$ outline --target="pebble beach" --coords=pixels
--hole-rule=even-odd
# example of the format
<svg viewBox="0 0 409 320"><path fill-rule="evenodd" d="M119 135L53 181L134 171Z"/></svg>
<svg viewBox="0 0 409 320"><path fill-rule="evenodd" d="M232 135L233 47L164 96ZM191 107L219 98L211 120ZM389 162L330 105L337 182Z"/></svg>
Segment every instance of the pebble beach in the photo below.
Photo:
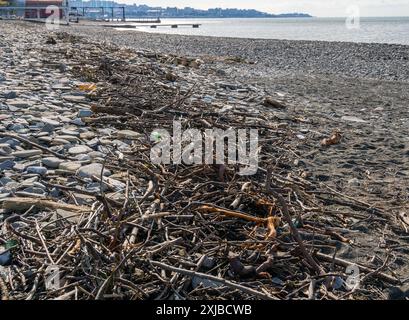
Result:
<svg viewBox="0 0 409 320"><path fill-rule="evenodd" d="M308 299L309 275L314 272L339 273L332 281L343 281L348 263L359 264L363 280L359 289L349 290L339 285L328 291L318 284L313 297L329 299L374 299L403 298L408 295L409 265L409 47L401 45L222 38L169 35L107 29L95 26L72 25L49 32L43 25L0 20L0 293L4 299L213 299L221 295L228 299ZM237 177L231 168L206 169L151 167L144 152L149 149L149 132L168 118L185 117L204 126L241 124L259 128L264 151L261 157L262 168L273 167L274 184L278 185L288 203L293 220L285 220L284 210L275 196L260 197L265 170L249 180ZM281 212L278 225L258 228L250 220L236 222L237 214L257 211L261 202L265 212ZM60 265L62 287L49 289L46 284L48 265ZM288 238L293 231L292 221L304 245ZM137 82L130 96L124 84ZM190 206L200 202L199 218ZM143 118L153 111L159 113L156 118ZM213 216L216 212L226 215L225 221ZM232 236L229 221L240 236ZM337 258L336 271L331 264L331 257ZM293 253L305 245L307 253Z"/></svg>

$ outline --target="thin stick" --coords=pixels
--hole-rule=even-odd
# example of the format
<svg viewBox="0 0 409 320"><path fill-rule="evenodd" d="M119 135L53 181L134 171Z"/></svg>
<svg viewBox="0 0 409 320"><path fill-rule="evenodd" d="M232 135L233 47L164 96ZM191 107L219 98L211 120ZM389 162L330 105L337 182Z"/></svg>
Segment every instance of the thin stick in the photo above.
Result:
<svg viewBox="0 0 409 320"><path fill-rule="evenodd" d="M188 270L175 267L156 261L148 261L153 265L158 267L162 269L174 272L191 277L197 277L217 282L225 286L242 291L246 293L257 297L264 300L279 300L278 298L270 295L262 293L253 289L249 288L239 284L234 283L228 280L220 278L215 276L202 273Z"/></svg>
<svg viewBox="0 0 409 320"><path fill-rule="evenodd" d="M7 137L16 139L22 142L32 146L43 151L47 153L49 153L59 158L63 159L76 160L75 158L68 157L64 155L60 154L56 152L31 141L25 138L15 134L7 133L0 133L0 137Z"/></svg>
<svg viewBox="0 0 409 320"><path fill-rule="evenodd" d="M323 269L313 258L307 250L299 233L292 221L292 219L289 213L288 207L286 202L282 195L275 191L271 189L271 168L267 169L266 186L266 192L272 194L276 198L277 198L281 207L284 218L290 227L291 232L297 242L302 253L305 258L318 275L324 273Z"/></svg>
<svg viewBox="0 0 409 320"><path fill-rule="evenodd" d="M331 256L318 252L314 254L320 259L327 262L333 262L338 265L341 266L346 267L355 265L362 271L370 273L371 275L382 279L392 284L401 284L401 281L391 276L381 272L379 270L375 270L365 266L345 260Z"/></svg>

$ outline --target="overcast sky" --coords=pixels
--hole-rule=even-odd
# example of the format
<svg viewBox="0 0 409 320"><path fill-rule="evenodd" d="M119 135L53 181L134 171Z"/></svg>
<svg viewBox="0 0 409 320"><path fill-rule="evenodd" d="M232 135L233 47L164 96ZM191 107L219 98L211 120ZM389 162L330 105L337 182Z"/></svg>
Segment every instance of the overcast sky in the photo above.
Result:
<svg viewBox="0 0 409 320"><path fill-rule="evenodd" d="M186 0L116 0L117 2L126 3L130 3L145 4L155 6L172 6L183 7L188 6L196 8L206 9L210 7L215 7L230 8L234 7L243 8L250 8L272 13L297 12L305 12L317 16L329 17L336 16L346 16L347 6L354 5L360 6L361 16L409 16L409 0L251 0L202 0L198 1Z"/></svg>

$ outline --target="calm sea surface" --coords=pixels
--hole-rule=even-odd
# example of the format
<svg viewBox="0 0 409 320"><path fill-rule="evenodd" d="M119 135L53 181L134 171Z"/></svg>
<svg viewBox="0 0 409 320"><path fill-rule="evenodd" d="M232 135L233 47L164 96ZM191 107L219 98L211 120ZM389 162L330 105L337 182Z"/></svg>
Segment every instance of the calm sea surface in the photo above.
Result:
<svg viewBox="0 0 409 320"><path fill-rule="evenodd" d="M167 24L196 23L201 24L200 28L196 29L186 26L180 26L176 29L173 29L168 26L158 26L155 30L145 26L138 26L137 30L159 33L227 37L270 39L311 40L338 41L379 43L392 43L409 45L409 17L388 17L386 18L361 18L359 28L353 29L347 28L346 20L341 18L289 18L285 19L279 18L247 19L162 19L162 25Z"/></svg>

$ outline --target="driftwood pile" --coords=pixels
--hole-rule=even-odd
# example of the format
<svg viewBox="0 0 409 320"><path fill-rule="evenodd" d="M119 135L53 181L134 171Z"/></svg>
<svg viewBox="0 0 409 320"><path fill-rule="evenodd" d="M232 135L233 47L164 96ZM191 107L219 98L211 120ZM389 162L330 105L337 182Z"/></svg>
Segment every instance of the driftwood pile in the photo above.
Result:
<svg viewBox="0 0 409 320"><path fill-rule="evenodd" d="M89 95L93 102L94 115L84 121L90 126L133 130L141 133L141 138L135 140L132 153L111 149L102 165L126 185L120 193L101 177L101 183L107 183L108 191L96 194L50 182L49 188L59 188L67 198L73 192L93 196L96 202L90 207L71 205L49 200L27 199L22 202L10 199L2 204L10 214L0 225L7 231L4 243L14 241L14 246L10 248L15 263L0 283L2 297L10 299L335 299L348 298L355 299L380 298L380 293L370 288L399 284L399 280L385 271L388 262L376 269L358 264L360 284L354 288L353 262L337 258L337 249L351 244L351 240L343 235L344 219L350 217L362 219L370 215L381 224L386 213L365 202L349 197L322 183L310 182L288 164L297 160L292 148L290 130L270 112L271 108L286 108L268 97L249 94L247 102L259 102L260 112L232 108L221 112L222 105L205 103L200 95L208 84L189 80L177 65L175 57L133 51L97 44L59 33L55 42L67 42L69 49L44 49L47 56L66 61L75 77L95 84ZM238 175L238 165L154 165L150 159L150 151L154 143L149 137L155 128L172 129L173 120L181 121L183 128L257 129L259 134L259 169L255 175L244 176ZM47 288L50 267L56 267L60 287ZM191 58L185 67L190 72L194 72L201 62Z"/></svg>

